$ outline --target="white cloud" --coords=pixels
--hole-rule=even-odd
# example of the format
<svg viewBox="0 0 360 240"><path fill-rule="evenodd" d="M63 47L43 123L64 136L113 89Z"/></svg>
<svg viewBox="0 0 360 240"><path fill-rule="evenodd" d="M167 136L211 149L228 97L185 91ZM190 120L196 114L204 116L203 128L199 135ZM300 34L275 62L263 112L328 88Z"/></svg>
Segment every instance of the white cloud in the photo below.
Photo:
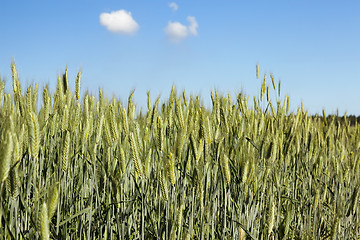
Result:
<svg viewBox="0 0 360 240"><path fill-rule="evenodd" d="M199 33L197 32L198 24L195 18L196 17L188 16L187 20L190 22L190 26L186 26L178 22L173 22L169 21L169 22L165 29L165 32L167 36L171 41L175 42L179 42L190 35L194 35L195 36Z"/></svg>
<svg viewBox="0 0 360 240"><path fill-rule="evenodd" d="M120 10L116 11L112 11L111 13L101 13L100 16L100 24L104 26L110 31L114 33L125 34L129 35L133 34L137 31L139 27L138 23L134 20L131 14L131 12L127 12L126 10Z"/></svg>
<svg viewBox="0 0 360 240"><path fill-rule="evenodd" d="M189 27L188 28L188 29L191 34L196 36L197 34L198 23L197 22L195 18L196 17L188 16L187 19L190 23Z"/></svg>
<svg viewBox="0 0 360 240"><path fill-rule="evenodd" d="M173 11L177 11L178 10L178 6L175 2L171 2L169 5L169 6Z"/></svg>
<svg viewBox="0 0 360 240"><path fill-rule="evenodd" d="M166 34L171 41L177 42L186 37L187 37L188 33L188 31L187 27L178 22L172 22L170 20L166 28L165 29Z"/></svg>

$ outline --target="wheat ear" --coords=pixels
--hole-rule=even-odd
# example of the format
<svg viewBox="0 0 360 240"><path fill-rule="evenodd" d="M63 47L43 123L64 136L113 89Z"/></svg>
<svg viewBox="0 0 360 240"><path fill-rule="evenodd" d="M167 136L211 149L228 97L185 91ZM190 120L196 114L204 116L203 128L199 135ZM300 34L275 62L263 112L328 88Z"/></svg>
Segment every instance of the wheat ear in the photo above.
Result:
<svg viewBox="0 0 360 240"><path fill-rule="evenodd" d="M41 239L44 240L48 240L49 238L49 221L48 214L47 205L44 201L43 204L41 206L40 217L39 222L40 220Z"/></svg>
<svg viewBox="0 0 360 240"><path fill-rule="evenodd" d="M76 96L76 99L79 100L80 96L80 91L81 75L81 71L79 71L76 79L76 88L75 92Z"/></svg>
<svg viewBox="0 0 360 240"><path fill-rule="evenodd" d="M231 175L229 163L229 158L224 154L222 158L222 166L224 173L225 178L228 184L229 182L230 184L231 179Z"/></svg>
<svg viewBox="0 0 360 240"><path fill-rule="evenodd" d="M10 132L8 132L6 138L5 144L2 144L3 150L1 151L0 168L0 182L1 182L5 181L8 176L10 170L11 162L11 158L13 149L13 145L12 136Z"/></svg>
<svg viewBox="0 0 360 240"><path fill-rule="evenodd" d="M64 172L65 171L67 170L69 157L70 151L70 132L66 132L66 135L63 150L61 160L61 168Z"/></svg>
<svg viewBox="0 0 360 240"><path fill-rule="evenodd" d="M47 201L48 219L51 220L57 208L58 203L59 199L59 192L58 190L59 186L59 182L58 182L54 184L49 188Z"/></svg>
<svg viewBox="0 0 360 240"><path fill-rule="evenodd" d="M173 155L172 153L169 153L168 158L168 176L170 181L172 185L173 186L174 186L176 181L175 170Z"/></svg>
<svg viewBox="0 0 360 240"><path fill-rule="evenodd" d="M130 143L131 150L132 156L132 157L135 167L135 169L139 177L143 176L142 175L141 165L139 163L139 154L137 144L135 140L134 134L132 132L129 139Z"/></svg>

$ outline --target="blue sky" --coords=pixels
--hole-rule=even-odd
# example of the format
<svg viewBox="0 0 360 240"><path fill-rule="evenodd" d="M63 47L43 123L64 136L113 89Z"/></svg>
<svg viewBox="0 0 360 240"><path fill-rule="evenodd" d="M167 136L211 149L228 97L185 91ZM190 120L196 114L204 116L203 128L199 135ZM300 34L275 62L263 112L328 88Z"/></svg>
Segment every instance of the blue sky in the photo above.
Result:
<svg viewBox="0 0 360 240"><path fill-rule="evenodd" d="M214 1L210 0L156 1L137 0L121 1L78 0L74 1L1 1L0 6L0 77L7 79L7 88L11 86L10 60L15 60L23 87L36 82L41 86L48 84L54 90L57 77L68 66L73 88L78 69L82 69L82 87L97 95L99 87L103 88L109 97L115 96L125 102L131 90L135 88L134 102L146 107L146 91L150 89L153 101L159 93L163 98L168 97L172 84L176 85L178 91L184 90L189 94L200 94L205 104L210 104L210 91L216 89L225 94L229 93L233 96L242 90L249 96L258 95L261 83L255 79L255 65L260 64L260 75L273 73L276 81L281 80L282 93L290 96L291 108L294 112L303 100L305 108L312 114L320 113L324 107L328 114L337 112L360 115L360 1L309 0L257 1ZM173 2L177 5L177 10L169 4Z"/></svg>

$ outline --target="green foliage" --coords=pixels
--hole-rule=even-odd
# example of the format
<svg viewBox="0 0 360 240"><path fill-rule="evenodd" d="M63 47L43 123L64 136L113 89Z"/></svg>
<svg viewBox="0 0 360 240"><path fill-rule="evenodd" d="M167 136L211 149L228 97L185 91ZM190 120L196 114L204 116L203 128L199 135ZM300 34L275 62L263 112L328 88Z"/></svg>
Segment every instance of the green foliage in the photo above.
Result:
<svg viewBox="0 0 360 240"><path fill-rule="evenodd" d="M168 100L160 104L158 97L152 106L149 91L146 112L137 113L132 90L126 106L116 99L107 99L100 89L98 100L87 92L80 100L80 72L75 82L75 93L71 92L67 71L59 78L56 91L51 95L47 86L43 89L41 106L37 103L38 87L26 87L27 91L22 92L14 62L12 63L13 81L13 94L3 93L4 83L0 80L0 136L1 140L0 153L0 239L330 239L360 239L359 187L360 183L360 129L357 123L351 124L346 118L341 121L334 117L318 116L309 116L302 106L295 113L289 113L289 96L280 99L280 82L277 86L271 73L271 89L264 76L259 97L254 99L254 104L248 104L249 97L240 92L235 102L229 96L223 96L217 91L211 93L213 106L208 109L201 103L199 96L188 96L183 92L179 94L173 86ZM270 97L269 88L274 91L274 97ZM259 66L256 75L259 80Z"/></svg>

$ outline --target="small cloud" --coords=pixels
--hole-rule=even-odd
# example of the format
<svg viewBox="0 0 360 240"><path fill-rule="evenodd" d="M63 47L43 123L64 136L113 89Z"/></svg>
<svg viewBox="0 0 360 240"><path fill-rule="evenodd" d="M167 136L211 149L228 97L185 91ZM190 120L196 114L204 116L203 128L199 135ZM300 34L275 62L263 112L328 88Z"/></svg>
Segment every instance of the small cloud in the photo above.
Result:
<svg viewBox="0 0 360 240"><path fill-rule="evenodd" d="M110 32L129 35L133 34L138 30L139 26L137 22L133 19L131 12L127 12L126 10L120 10L116 11L112 11L111 13L101 13L99 19L100 17L100 24L106 27Z"/></svg>
<svg viewBox="0 0 360 240"><path fill-rule="evenodd" d="M190 33L191 34L196 36L198 34L197 32L198 24L195 18L196 17L188 16L187 19L190 23L189 27L188 28L188 29Z"/></svg>
<svg viewBox="0 0 360 240"><path fill-rule="evenodd" d="M179 42L190 35L194 35L195 36L199 33L197 32L198 24L195 18L195 17L190 16L186 19L190 22L190 26L186 26L178 22L173 22L169 21L169 22L165 29L165 32L167 36L171 41L175 42Z"/></svg>
<svg viewBox="0 0 360 240"><path fill-rule="evenodd" d="M177 42L186 37L187 37L188 33L188 31L187 27L178 22L172 22L170 20L166 28L165 29L166 34L169 38L171 40L175 42Z"/></svg>
<svg viewBox="0 0 360 240"><path fill-rule="evenodd" d="M178 6L175 2L171 2L169 5L169 6L173 11L177 11L178 10Z"/></svg>

